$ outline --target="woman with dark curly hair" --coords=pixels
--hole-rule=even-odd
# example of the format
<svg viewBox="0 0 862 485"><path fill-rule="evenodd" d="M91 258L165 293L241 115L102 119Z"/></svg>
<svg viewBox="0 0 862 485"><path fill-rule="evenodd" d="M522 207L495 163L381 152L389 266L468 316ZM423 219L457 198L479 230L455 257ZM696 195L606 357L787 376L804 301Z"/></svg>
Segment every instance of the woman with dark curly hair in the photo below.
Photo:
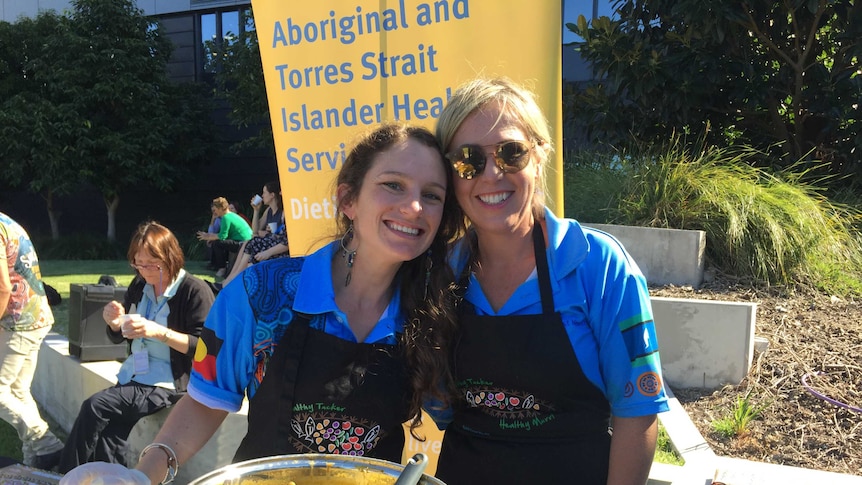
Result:
<svg viewBox="0 0 862 485"><path fill-rule="evenodd" d="M446 262L447 246L460 232L463 219L450 189L451 169L444 161L433 134L424 128L386 124L366 135L349 153L336 179L338 235L332 242L306 257L284 258L255 264L220 292L202 334L187 397L180 401L134 470L83 467L66 477L68 483L87 484L91 476L125 476L128 483L156 483L170 477L207 442L229 412L238 412L246 395L249 400L248 431L235 456L236 461L281 454L310 453L348 454L400 461L405 440L402 423L419 424L422 398L414 389L430 388L442 396L445 388L435 369L447 358L436 343L437 334L453 327L452 273Z"/></svg>

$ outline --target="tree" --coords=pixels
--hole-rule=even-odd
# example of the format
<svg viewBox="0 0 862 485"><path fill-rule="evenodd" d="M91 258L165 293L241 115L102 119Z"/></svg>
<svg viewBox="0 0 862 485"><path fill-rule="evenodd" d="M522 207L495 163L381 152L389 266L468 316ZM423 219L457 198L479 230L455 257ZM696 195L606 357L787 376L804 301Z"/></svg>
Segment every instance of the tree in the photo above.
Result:
<svg viewBox="0 0 862 485"><path fill-rule="evenodd" d="M86 129L69 103L55 103L49 100L51 88L43 75L50 67L49 60L53 52L49 41L52 37L67 38L69 25L65 18L46 11L34 19L23 19L15 24L0 22L0 101L0 153L4 168L0 173L0 179L12 186L26 186L29 190L40 195L45 201L53 238L59 238L59 220L62 213L55 204L55 197L70 193L79 187L81 178L77 167L78 158L71 146Z"/></svg>
<svg viewBox="0 0 862 485"><path fill-rule="evenodd" d="M29 90L21 93L16 102L4 104L4 115L16 123L16 130L0 130L0 146L9 141L16 147L14 153L0 151L0 156L33 160L21 166L35 181L54 173L43 168L61 166L67 172L64 179L76 184L87 182L101 193L106 207L108 240L116 240L116 217L121 193L128 188L150 187L156 190L168 190L180 183L198 163L211 156L214 149L214 127L210 115L210 100L206 90L194 85L178 86L168 80L166 69L172 46L169 40L161 36L159 27L129 0L74 0L72 13L61 22L64 28L42 36L37 49L28 44L23 49L30 60L26 64L33 72ZM12 136L22 137L16 142L10 140Z"/></svg>
<svg viewBox="0 0 862 485"><path fill-rule="evenodd" d="M859 68L862 57L862 4L853 0L750 0L742 2L727 0L617 0L614 4L619 17L616 21L603 16L588 24L584 18L566 26L585 40L575 46L594 68L598 81L568 97L567 115L586 130L590 139L622 146L633 140L650 143L666 141L675 133L694 133L717 145L747 144L772 153L771 161L785 168L803 159L802 169L827 170L829 175L852 175L854 183L862 184L862 166L858 154L862 147L862 106L862 78Z"/></svg>
<svg viewBox="0 0 862 485"><path fill-rule="evenodd" d="M211 146L213 130L208 111L195 106L204 98L187 99L181 95L192 90L175 86L167 78L166 65L172 49L170 41L160 35L158 25L148 18L129 0L74 0L71 18L74 36L67 48L77 55L68 57L56 66L56 80L74 95L74 103L89 127L89 135L77 143L87 178L102 194L108 213L107 237L112 241L116 238L115 217L122 191L130 187L150 186L159 190L166 190L178 184L195 164L209 152L201 147Z"/></svg>
<svg viewBox="0 0 862 485"><path fill-rule="evenodd" d="M240 32L225 38L223 42L206 41L205 48L210 69L216 72L215 77L219 95L230 105L229 119L233 125L239 128L254 127L260 129L257 133L242 140L232 148L238 152L247 148L264 149L275 158L273 137L258 39L251 8L241 14L243 26Z"/></svg>

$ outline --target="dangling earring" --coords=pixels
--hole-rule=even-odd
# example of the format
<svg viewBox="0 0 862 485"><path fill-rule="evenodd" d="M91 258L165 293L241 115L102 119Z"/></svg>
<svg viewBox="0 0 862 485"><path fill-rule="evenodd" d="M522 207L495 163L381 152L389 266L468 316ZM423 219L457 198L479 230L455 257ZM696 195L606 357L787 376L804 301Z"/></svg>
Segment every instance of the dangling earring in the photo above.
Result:
<svg viewBox="0 0 862 485"><path fill-rule="evenodd" d="M425 279L424 298L422 299L427 299L428 289L430 283L431 271L433 267L432 255L432 251L429 249L426 255L426 268Z"/></svg>
<svg viewBox="0 0 862 485"><path fill-rule="evenodd" d="M345 280L345 287L348 286L351 281L352 275L352 268L354 263L356 252L358 248L351 250L347 247L353 239L354 235L354 228L352 220L350 226L341 239L342 257L346 258L346 263L348 271Z"/></svg>

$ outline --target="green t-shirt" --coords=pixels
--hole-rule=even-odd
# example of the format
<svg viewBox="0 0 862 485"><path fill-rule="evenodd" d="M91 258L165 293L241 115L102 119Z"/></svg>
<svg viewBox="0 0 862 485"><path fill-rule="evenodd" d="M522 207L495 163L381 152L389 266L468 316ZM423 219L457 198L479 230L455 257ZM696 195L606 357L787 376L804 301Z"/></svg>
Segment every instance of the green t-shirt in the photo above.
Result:
<svg viewBox="0 0 862 485"><path fill-rule="evenodd" d="M250 226L242 217L235 213L229 211L222 216L220 229L218 236L220 240L225 240L246 241L252 239L253 231Z"/></svg>

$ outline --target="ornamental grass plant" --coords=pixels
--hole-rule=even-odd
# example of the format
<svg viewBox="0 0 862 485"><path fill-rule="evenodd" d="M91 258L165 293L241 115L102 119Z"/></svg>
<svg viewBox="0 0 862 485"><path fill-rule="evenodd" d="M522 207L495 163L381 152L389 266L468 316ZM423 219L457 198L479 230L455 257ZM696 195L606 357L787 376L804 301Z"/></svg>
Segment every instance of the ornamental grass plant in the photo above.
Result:
<svg viewBox="0 0 862 485"><path fill-rule="evenodd" d="M757 404L752 402L752 391L750 390L743 396L738 396L734 407L726 412L724 416L712 422L713 429L720 434L726 437L739 437L745 435L749 430L749 425L761 415L763 411L769 407L769 402Z"/></svg>
<svg viewBox="0 0 862 485"><path fill-rule="evenodd" d="M708 263L718 271L760 284L792 287L800 283L837 295L862 295L862 246L858 230L862 215L854 206L830 200L818 184L807 180L809 173L788 171L773 173L753 165L754 158L764 155L744 147L687 149L677 140L659 149L646 148L639 153L572 153L566 163L566 213L582 221L664 228L703 230L706 234Z"/></svg>

